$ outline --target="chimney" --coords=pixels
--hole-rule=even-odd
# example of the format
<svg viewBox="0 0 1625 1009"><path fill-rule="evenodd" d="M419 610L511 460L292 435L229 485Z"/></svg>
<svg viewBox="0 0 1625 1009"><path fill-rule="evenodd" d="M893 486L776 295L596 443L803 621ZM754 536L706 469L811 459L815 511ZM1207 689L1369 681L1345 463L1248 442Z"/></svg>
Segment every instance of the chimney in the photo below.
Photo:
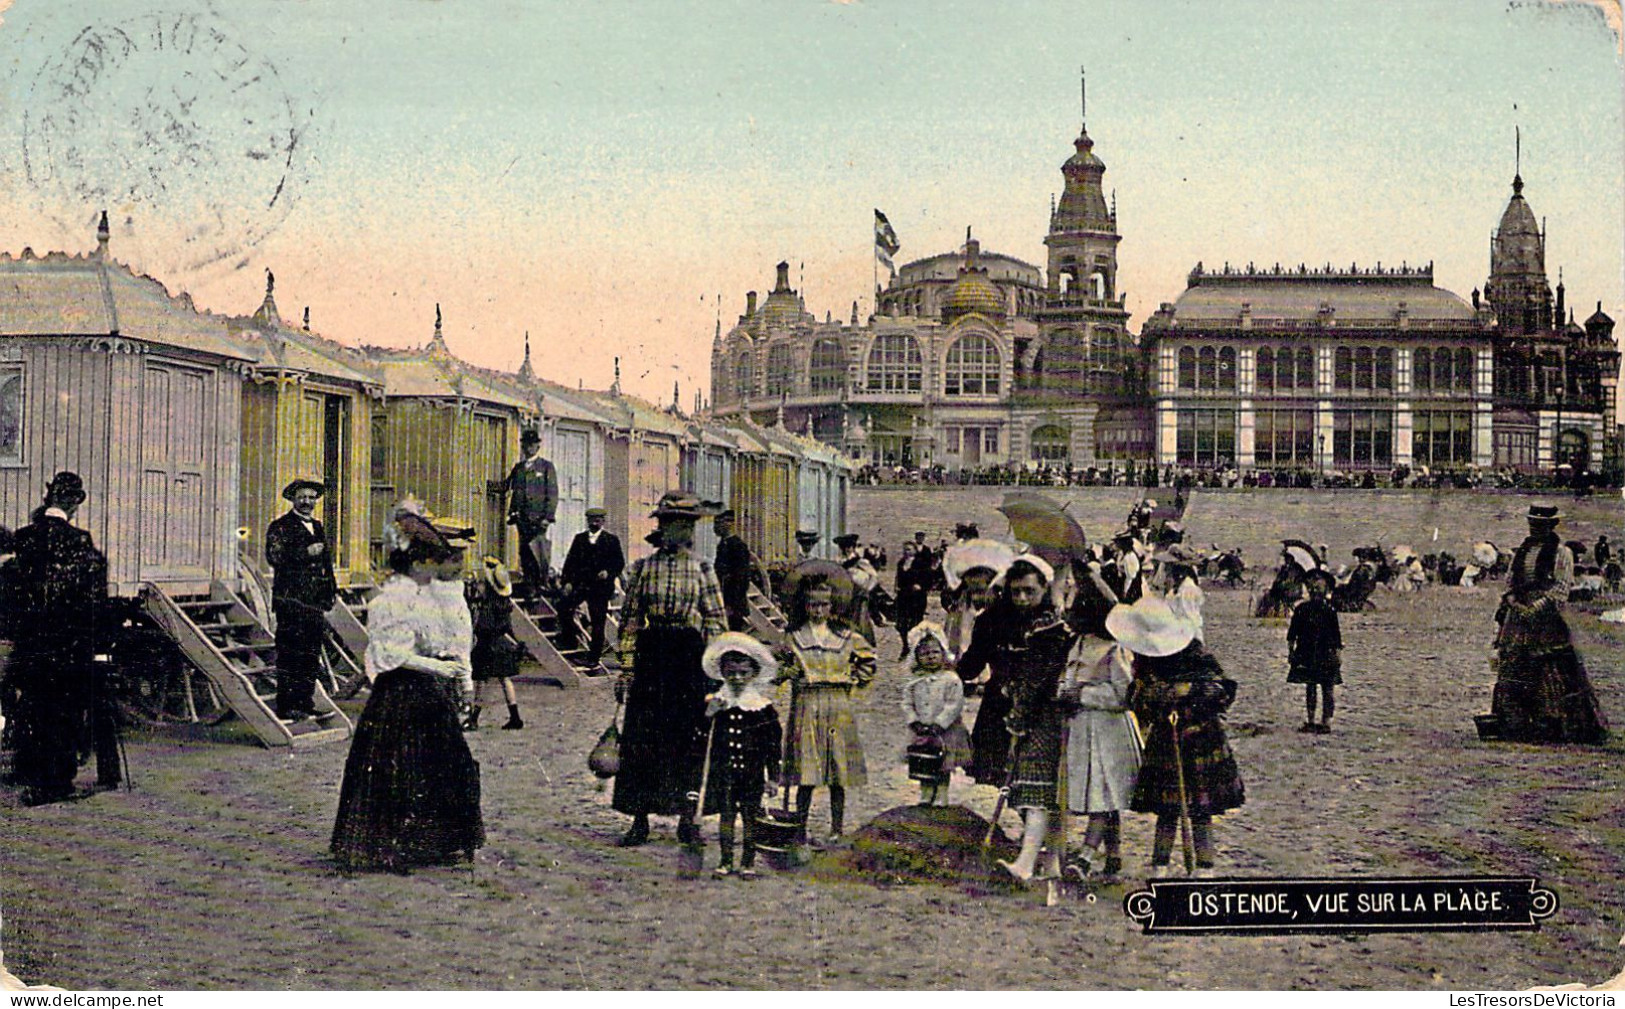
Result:
<svg viewBox="0 0 1625 1009"><path fill-rule="evenodd" d="M97 240L98 244L97 253L98 258L106 259L110 237L110 231L107 213L104 208L101 212L97 230Z"/></svg>
<svg viewBox="0 0 1625 1009"><path fill-rule="evenodd" d="M789 291L788 282L788 271L789 265L787 261L782 261L776 266L777 274L775 292L784 291Z"/></svg>
<svg viewBox="0 0 1625 1009"><path fill-rule="evenodd" d="M752 317L756 314L757 306L757 292L753 290L747 292L747 299L746 314L747 318Z"/></svg>

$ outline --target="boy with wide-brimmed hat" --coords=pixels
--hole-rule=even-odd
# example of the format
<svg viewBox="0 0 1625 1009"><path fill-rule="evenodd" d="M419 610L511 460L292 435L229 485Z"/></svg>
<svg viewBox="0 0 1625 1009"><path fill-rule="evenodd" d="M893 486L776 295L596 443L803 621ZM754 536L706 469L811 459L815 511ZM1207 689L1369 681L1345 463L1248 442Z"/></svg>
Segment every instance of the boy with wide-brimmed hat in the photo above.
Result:
<svg viewBox="0 0 1625 1009"><path fill-rule="evenodd" d="M763 795L775 793L782 757L782 727L772 703L773 679L779 668L769 647L744 633L727 631L711 641L701 658L705 675L721 684L706 700L708 750L702 780L699 815L719 814L720 861L714 873L720 878L734 874L735 819L743 820L743 848L738 874L746 878L756 875L755 824L761 813Z"/></svg>
<svg viewBox="0 0 1625 1009"><path fill-rule="evenodd" d="M512 629L512 580L506 567L498 557L488 556L482 559L470 591L470 608L472 613L474 640L471 662L474 685L474 702L466 722L467 729L477 729L485 685L492 680L498 681L509 713L508 721L500 727L505 730L518 730L524 727L512 681L517 672L520 647Z"/></svg>

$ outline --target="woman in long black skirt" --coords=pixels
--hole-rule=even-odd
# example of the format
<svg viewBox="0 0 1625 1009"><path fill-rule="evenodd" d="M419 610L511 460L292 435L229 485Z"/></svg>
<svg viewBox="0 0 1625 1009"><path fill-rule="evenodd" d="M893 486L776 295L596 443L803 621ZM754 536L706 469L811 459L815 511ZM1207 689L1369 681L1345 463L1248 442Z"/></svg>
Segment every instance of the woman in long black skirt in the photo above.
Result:
<svg viewBox="0 0 1625 1009"><path fill-rule="evenodd" d="M372 694L357 725L346 764L331 849L340 866L346 870L407 872L414 866L472 861L474 851L483 844L479 769L464 739L457 706L458 685L468 650L437 639L442 621L425 586L461 556L444 535L414 514L398 516L389 561L394 572L370 605L366 671L373 680Z"/></svg>

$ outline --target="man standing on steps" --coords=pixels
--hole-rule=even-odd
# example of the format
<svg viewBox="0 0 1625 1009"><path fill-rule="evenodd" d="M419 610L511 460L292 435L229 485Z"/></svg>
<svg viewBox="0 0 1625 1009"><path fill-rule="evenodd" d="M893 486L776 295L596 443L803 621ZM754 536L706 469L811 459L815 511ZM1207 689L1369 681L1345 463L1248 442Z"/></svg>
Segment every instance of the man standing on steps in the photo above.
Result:
<svg viewBox="0 0 1625 1009"><path fill-rule="evenodd" d="M541 453L542 440L539 432L531 427L521 437L522 460L514 466L505 483L505 489L509 496L507 523L517 527L519 534L519 550L525 598L533 601L539 597L550 572L550 545L547 532L556 518L558 492L555 468Z"/></svg>
<svg viewBox="0 0 1625 1009"><path fill-rule="evenodd" d="M277 717L288 721L317 716L313 700L326 624L326 613L335 605L337 590L330 545L321 522L314 519L314 510L325 489L323 485L310 479L294 479L281 493L292 505L291 510L270 523L266 535L266 558L273 570L272 608L276 617Z"/></svg>
<svg viewBox="0 0 1625 1009"><path fill-rule="evenodd" d="M615 584L625 565L622 545L615 535L605 530L606 510L600 507L586 509L587 529L574 537L562 568L563 596L560 612L561 643L572 644L576 636L575 610L583 602L587 604L590 622L589 664L596 665L603 653L605 624L609 605L615 592Z"/></svg>
<svg viewBox="0 0 1625 1009"><path fill-rule="evenodd" d="M720 583L730 631L746 631L749 624L749 609L748 596L750 585L754 580L766 593L767 584L759 569L758 562L743 539L735 531L735 512L730 508L719 513L713 523L717 544L714 568Z"/></svg>
<svg viewBox="0 0 1625 1009"><path fill-rule="evenodd" d="M94 546L90 533L72 526L71 519L86 495L79 475L62 471L53 478L33 522L16 533L14 558L6 566L4 612L15 646L6 673L6 686L13 699L14 778L23 787L22 804L36 805L75 798L74 783L88 714L97 756L98 787L114 787L121 781L115 722L94 662L103 644L107 589L106 559Z"/></svg>

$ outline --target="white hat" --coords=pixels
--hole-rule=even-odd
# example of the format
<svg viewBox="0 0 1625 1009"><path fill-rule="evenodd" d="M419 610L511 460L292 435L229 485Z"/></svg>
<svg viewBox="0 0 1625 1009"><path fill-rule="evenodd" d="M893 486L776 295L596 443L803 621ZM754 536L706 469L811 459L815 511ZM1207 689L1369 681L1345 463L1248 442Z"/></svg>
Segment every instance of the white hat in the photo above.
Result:
<svg viewBox="0 0 1625 1009"><path fill-rule="evenodd" d="M936 639L941 646L945 655L953 655L945 629L936 622L928 621L922 621L914 626L909 632L906 640L908 648L911 654L915 651L922 640L928 636Z"/></svg>
<svg viewBox="0 0 1625 1009"><path fill-rule="evenodd" d="M1010 568L1019 562L1024 562L1035 568L1042 576L1047 586L1055 581L1055 573L1053 568L1047 561L1035 554L1023 553L1012 560L996 577L993 584L998 585L1004 584Z"/></svg>
<svg viewBox="0 0 1625 1009"><path fill-rule="evenodd" d="M745 633L729 631L721 634L708 644L702 656L702 667L706 675L713 680L723 680L720 665L722 658L729 653L738 652L748 656L758 667L758 679L775 674L778 670L778 664L768 646Z"/></svg>
<svg viewBox="0 0 1625 1009"><path fill-rule="evenodd" d="M993 572L995 578L1015 559L1015 553L1011 547L1001 542L977 538L963 541L947 548L943 560L944 579L950 589L957 589L965 574L977 568L985 568Z"/></svg>
<svg viewBox="0 0 1625 1009"><path fill-rule="evenodd" d="M1172 609L1166 601L1153 595L1145 595L1131 605L1119 604L1110 611L1105 622L1107 632L1122 646L1135 654L1150 657L1161 657L1176 654L1191 644L1196 634L1196 624Z"/></svg>

